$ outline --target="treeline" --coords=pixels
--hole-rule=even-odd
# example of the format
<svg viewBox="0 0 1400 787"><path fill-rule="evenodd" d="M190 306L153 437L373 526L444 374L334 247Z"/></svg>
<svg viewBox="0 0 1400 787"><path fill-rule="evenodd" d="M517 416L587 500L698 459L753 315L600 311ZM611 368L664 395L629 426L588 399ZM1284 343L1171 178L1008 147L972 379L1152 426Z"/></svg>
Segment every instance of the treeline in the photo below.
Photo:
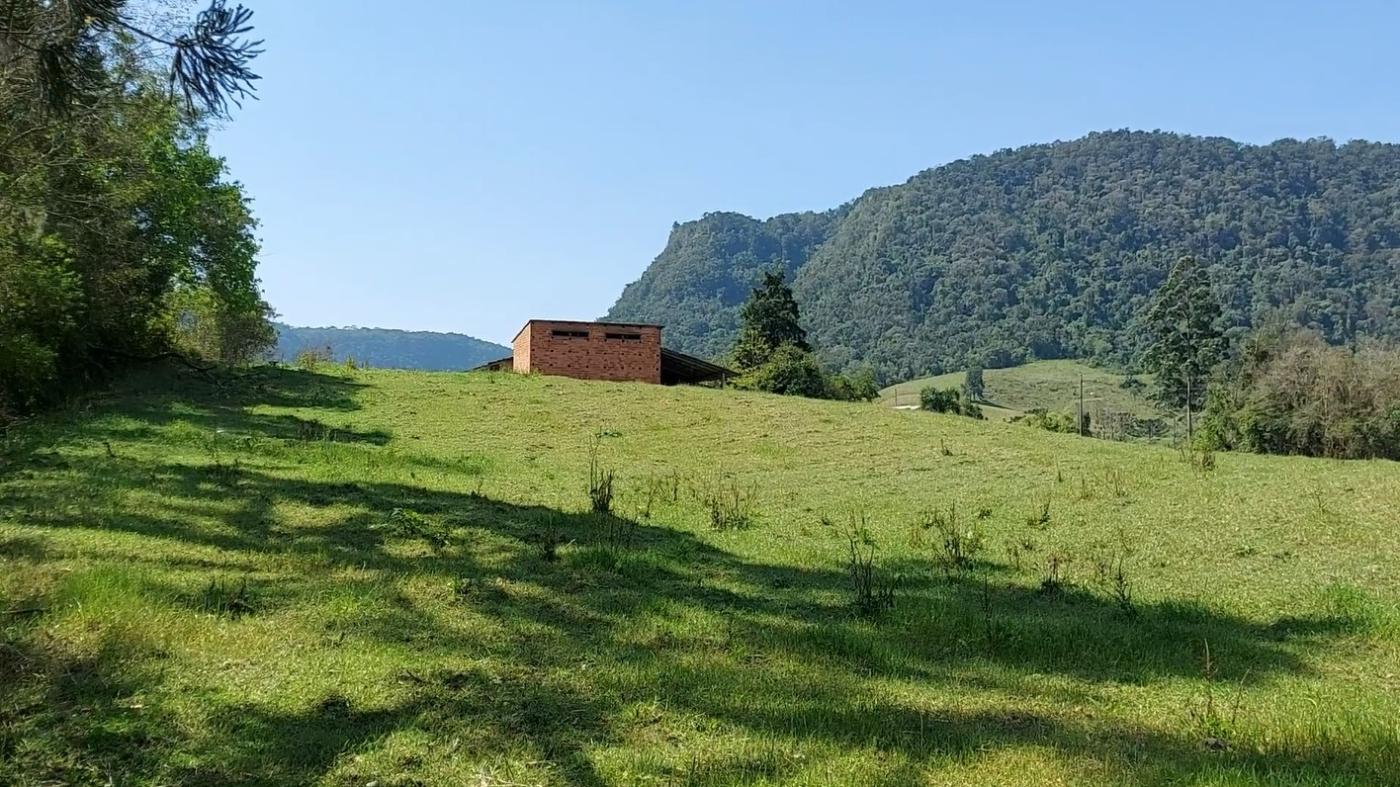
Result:
<svg viewBox="0 0 1400 787"><path fill-rule="evenodd" d="M787 272L812 340L827 363L840 370L872 365L883 381L910 379L979 364L997 368L1036 359L1074 357L1123 368L1142 355L1145 309L1177 258L1192 255L1206 266L1234 339L1275 318L1312 329L1334 344L1400 334L1400 146L1380 143L1284 140L1263 146L1167 133L1122 131L977 156L929 170L897 186L870 190L847 206L825 213L785 215L762 221L720 212L675 227L666 247L609 311L609 318L662 322L677 349L716 357L731 345L739 331L738 311L758 272L777 265Z"/></svg>
<svg viewBox="0 0 1400 787"><path fill-rule="evenodd" d="M1154 397L1166 408L1186 411L1187 435L1197 447L1346 458L1400 458L1400 348L1376 339L1345 345L1329 344L1322 334L1278 321L1234 342L1206 268L1187 256L1175 265L1143 318L1147 346L1142 357L1143 367L1154 374ZM1205 407L1200 429L1195 431L1193 414Z"/></svg>
<svg viewBox="0 0 1400 787"><path fill-rule="evenodd" d="M257 43L246 41L249 12L214 1L189 30L143 30L118 0L57 3L22 0L0 4L0 329L0 423L136 362L178 352L220 362L250 358L271 343L273 334L255 274L258 246L246 196L206 145L206 122L252 88L248 62L257 54Z"/></svg>

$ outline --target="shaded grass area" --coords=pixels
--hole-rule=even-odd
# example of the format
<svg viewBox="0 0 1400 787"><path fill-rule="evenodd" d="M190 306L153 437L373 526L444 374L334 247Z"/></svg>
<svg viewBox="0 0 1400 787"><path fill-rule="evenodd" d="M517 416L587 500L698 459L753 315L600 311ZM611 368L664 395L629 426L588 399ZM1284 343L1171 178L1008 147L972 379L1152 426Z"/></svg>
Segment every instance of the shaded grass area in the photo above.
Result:
<svg viewBox="0 0 1400 787"><path fill-rule="evenodd" d="M6 446L0 494L0 774L17 784L908 784L913 783L1386 784L1400 763L1396 726L1395 558L1356 538L1395 513L1393 466L1250 459L1228 489L1238 510L1287 519L1305 540L1229 559L1283 577L1248 587L1244 570L1185 551L1206 532L1116 540L1115 528L1195 527L1177 472L1102 483L1097 462L1155 465L1172 454L930 416L927 426L869 408L710 392L483 375L321 374L262 368L212 385L175 376L139 382L89 411L33 427ZM938 563L933 534L915 515L933 478L942 497L975 498L986 507L987 549L961 566ZM875 616L857 612L845 561L846 511L870 512L878 570L896 586L895 608ZM1279 473L1320 473L1382 497L1348 502L1302 492L1292 509L1252 487ZM600 432L623 487L612 513L589 512L585 447ZM718 476L755 498L752 525L713 531L703 503ZM1134 545L1135 595L1127 606L1094 577L1093 553ZM1025 523L1035 497L987 469L1005 464L1022 477L1048 471L1043 451L1056 463L1051 522ZM897 445L911 464L881 468L863 460L871 430ZM775 441L774 414L788 417L781 436L809 455L798 462ZM1060 450L1108 451L1079 467ZM1075 567L1047 585L1050 561ZM1357 554L1334 554L1333 539L1357 546Z"/></svg>

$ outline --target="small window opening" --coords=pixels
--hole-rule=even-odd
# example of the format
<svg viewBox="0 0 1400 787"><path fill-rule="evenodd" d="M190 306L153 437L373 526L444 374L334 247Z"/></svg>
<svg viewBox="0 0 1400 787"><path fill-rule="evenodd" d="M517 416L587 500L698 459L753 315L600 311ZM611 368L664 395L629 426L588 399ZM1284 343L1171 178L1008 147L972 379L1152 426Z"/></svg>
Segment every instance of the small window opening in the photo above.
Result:
<svg viewBox="0 0 1400 787"><path fill-rule="evenodd" d="M586 331L556 329L552 331L552 336L560 338L588 338L590 334Z"/></svg>
<svg viewBox="0 0 1400 787"><path fill-rule="evenodd" d="M609 332L605 334L605 340L622 341L641 341L642 337L640 333L625 333Z"/></svg>

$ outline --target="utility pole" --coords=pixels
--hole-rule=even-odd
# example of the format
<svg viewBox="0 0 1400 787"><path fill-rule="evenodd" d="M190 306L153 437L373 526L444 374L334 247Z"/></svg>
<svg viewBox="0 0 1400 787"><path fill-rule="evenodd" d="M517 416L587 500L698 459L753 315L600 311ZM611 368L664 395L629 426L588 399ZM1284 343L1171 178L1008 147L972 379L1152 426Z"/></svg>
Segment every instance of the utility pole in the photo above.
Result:
<svg viewBox="0 0 1400 787"><path fill-rule="evenodd" d="M1187 436L1187 446L1189 450L1192 443L1193 435L1192 400L1192 378L1188 371L1186 378L1186 414Z"/></svg>
<svg viewBox="0 0 1400 787"><path fill-rule="evenodd" d="M1080 436L1085 436L1084 417L1085 412L1084 395L1084 384L1082 372L1079 377L1079 395L1077 427L1077 431Z"/></svg>

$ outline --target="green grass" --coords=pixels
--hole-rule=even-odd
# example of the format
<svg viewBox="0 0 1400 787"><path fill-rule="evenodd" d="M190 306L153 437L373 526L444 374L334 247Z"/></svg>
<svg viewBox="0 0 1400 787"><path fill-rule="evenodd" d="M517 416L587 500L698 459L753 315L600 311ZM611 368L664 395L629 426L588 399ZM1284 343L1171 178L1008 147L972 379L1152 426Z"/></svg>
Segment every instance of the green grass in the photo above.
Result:
<svg viewBox="0 0 1400 787"><path fill-rule="evenodd" d="M1400 465L1223 454L1212 472L1195 470L1170 449L1090 440L965 418L744 393L519 376L261 369L214 383L159 375L22 429L0 452L0 783L19 785L1009 784L1272 785L1396 783L1400 760ZM850 521L864 521L877 584L896 583L892 610L859 612L847 567ZM979 531L986 547L961 569L939 563L942 538L929 513L952 509L958 532ZM600 465L617 473L612 514L589 511L589 445L600 432ZM1116 599L1111 577L1121 564L1132 588L1129 604ZM1060 566L1060 586L1045 589L1052 562Z"/></svg>
<svg viewBox="0 0 1400 787"><path fill-rule="evenodd" d="M984 412L988 418L1004 420L1034 408L1073 413L1078 405L1080 378L1084 383L1085 405L1092 417L1104 409L1129 413L1142 418L1161 417L1154 406L1145 396L1121 388L1122 375L1072 360L1048 360L1002 369L984 370L985 399ZM920 391L927 386L961 389L965 375L960 371L896 384L881 390L880 402L892 406L918 405Z"/></svg>

